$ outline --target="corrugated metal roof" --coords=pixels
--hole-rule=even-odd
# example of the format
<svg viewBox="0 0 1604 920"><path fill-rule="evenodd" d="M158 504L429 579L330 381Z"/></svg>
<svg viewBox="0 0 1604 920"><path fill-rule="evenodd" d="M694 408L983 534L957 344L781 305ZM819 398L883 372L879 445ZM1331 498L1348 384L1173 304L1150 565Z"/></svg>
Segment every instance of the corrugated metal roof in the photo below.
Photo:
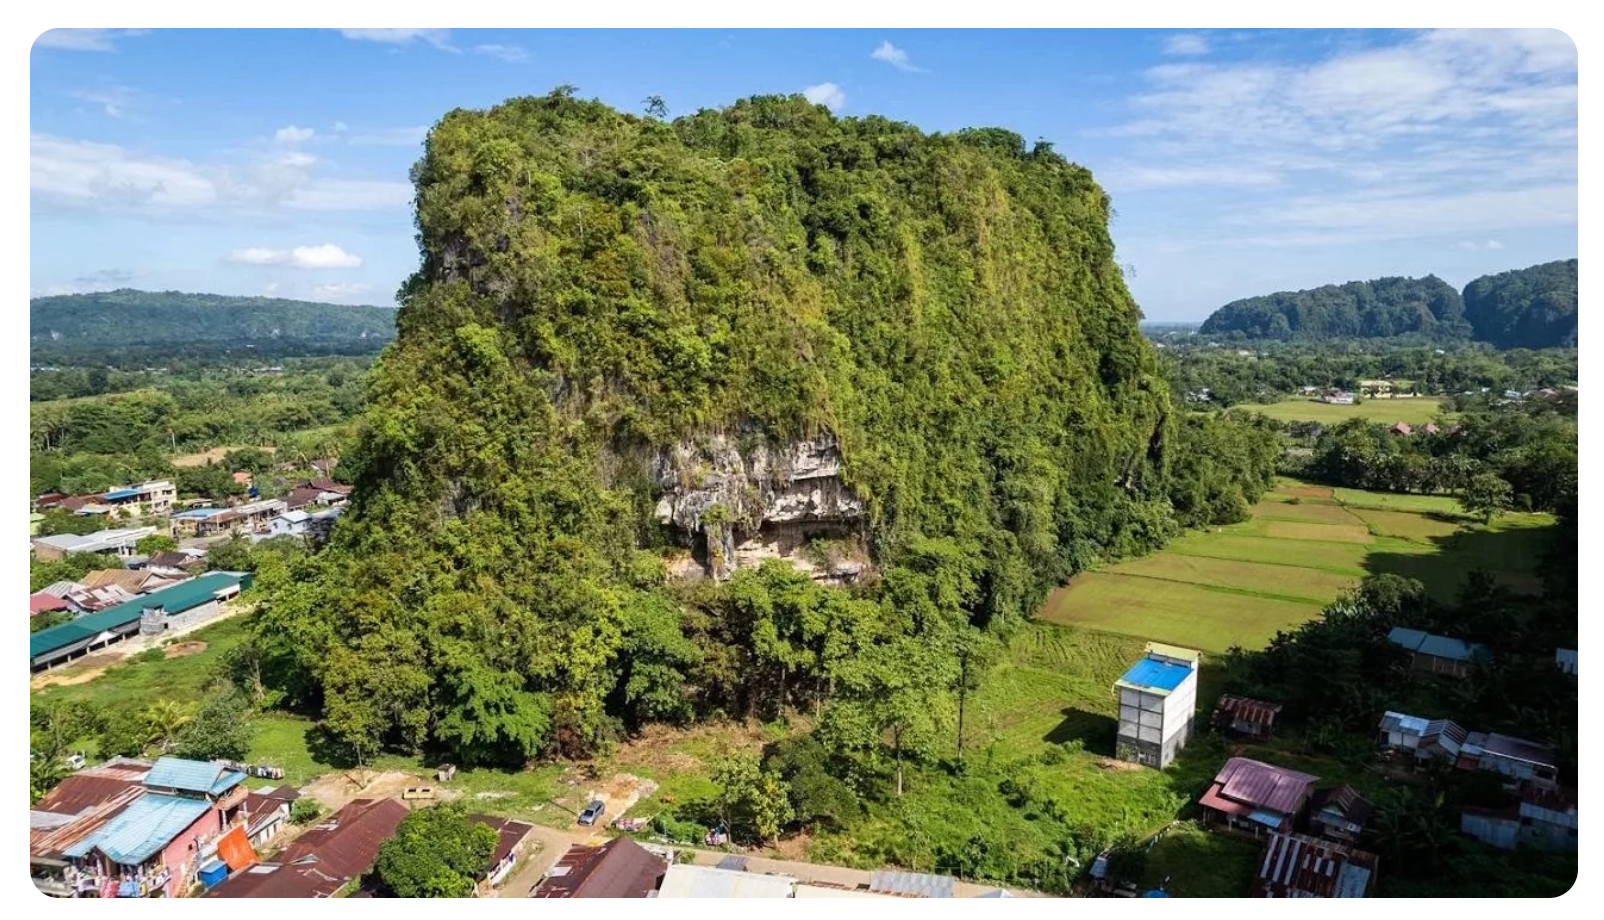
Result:
<svg viewBox="0 0 1604 920"><path fill-rule="evenodd" d="M1553 767L1556 762L1556 751L1552 748L1535 742L1496 733L1489 733L1482 745L1482 749L1485 753L1500 757Z"/></svg>
<svg viewBox="0 0 1604 920"><path fill-rule="evenodd" d="M1245 758L1229 758L1215 780L1221 796L1264 810L1288 814L1297 811L1302 799L1319 777Z"/></svg>
<svg viewBox="0 0 1604 920"><path fill-rule="evenodd" d="M1150 658L1144 658L1133 665L1120 679L1116 684L1150 692L1155 692L1167 694L1173 691L1195 672L1190 667Z"/></svg>
<svg viewBox="0 0 1604 920"><path fill-rule="evenodd" d="M1148 642L1145 648L1147 654L1175 660L1192 665L1197 664L1201 656L1200 652L1192 649L1155 642Z"/></svg>
<svg viewBox="0 0 1604 920"><path fill-rule="evenodd" d="M643 898L653 895L668 868L667 862L626 837L618 837L600 846L574 845L561 857L534 894L538 898Z"/></svg>
<svg viewBox="0 0 1604 920"><path fill-rule="evenodd" d="M112 799L131 786L141 786L149 766L141 764L119 764L102 766L83 770L66 777L33 806L35 810L71 815L77 815Z"/></svg>
<svg viewBox="0 0 1604 920"><path fill-rule="evenodd" d="M712 867L687 864L676 864L668 867L658 893L658 898L790 898L797 880L789 876L728 871Z"/></svg>
<svg viewBox="0 0 1604 920"><path fill-rule="evenodd" d="M1349 820L1363 825L1369 818L1373 810L1373 805L1352 787L1345 784L1332 789L1317 791L1311 798L1311 809L1317 812L1329 808L1341 814Z"/></svg>
<svg viewBox="0 0 1604 920"><path fill-rule="evenodd" d="M121 864L138 865L162 848L211 809L210 803L201 799L152 793L147 793L132 802L119 814L96 832L79 841L65 851L68 856L81 857L97 848L114 861Z"/></svg>
<svg viewBox="0 0 1604 920"><path fill-rule="evenodd" d="M131 488L125 488L107 492L100 497L107 501L113 501L136 497L140 494L139 490Z"/></svg>
<svg viewBox="0 0 1604 920"><path fill-rule="evenodd" d="M243 781L245 774L229 770L215 763L165 756L159 758L144 778L144 784L151 788L167 788L218 795Z"/></svg>
<svg viewBox="0 0 1604 920"><path fill-rule="evenodd" d="M1388 634L1389 641L1410 651L1416 651L1425 640L1428 634L1422 631L1400 627L1395 627Z"/></svg>
<svg viewBox="0 0 1604 920"><path fill-rule="evenodd" d="M917 873L898 870L881 870L872 873L869 885L870 890L874 892L918 896L932 898L953 898L955 881L952 877Z"/></svg>
<svg viewBox="0 0 1604 920"><path fill-rule="evenodd" d="M1244 721L1259 725L1270 725L1282 708L1282 704L1223 694L1216 702L1216 709L1230 715L1233 721Z"/></svg>
<svg viewBox="0 0 1604 920"><path fill-rule="evenodd" d="M1556 662L1564 672L1573 675L1578 675L1578 651L1574 649L1556 649Z"/></svg>
<svg viewBox="0 0 1604 920"><path fill-rule="evenodd" d="M1287 898L1364 898L1377 865L1376 855L1340 844L1294 833L1271 833L1268 838L1259 863L1252 893L1254 897Z"/></svg>
<svg viewBox="0 0 1604 920"><path fill-rule="evenodd" d="M30 636L30 658L37 658L96 635L103 631L115 629L138 620L144 608L160 606L170 615L176 615L212 600L218 592L246 582L248 578L240 573L212 572L99 612L43 630Z"/></svg>
<svg viewBox="0 0 1604 920"><path fill-rule="evenodd" d="M1466 642L1458 639L1435 635L1427 635L1425 639L1417 648L1417 653L1456 661L1470 661L1485 654L1485 648L1478 644Z"/></svg>
<svg viewBox="0 0 1604 920"><path fill-rule="evenodd" d="M1418 735L1423 735L1431 723L1423 718L1387 710L1384 714L1380 723L1380 729L1385 732L1399 732Z"/></svg>

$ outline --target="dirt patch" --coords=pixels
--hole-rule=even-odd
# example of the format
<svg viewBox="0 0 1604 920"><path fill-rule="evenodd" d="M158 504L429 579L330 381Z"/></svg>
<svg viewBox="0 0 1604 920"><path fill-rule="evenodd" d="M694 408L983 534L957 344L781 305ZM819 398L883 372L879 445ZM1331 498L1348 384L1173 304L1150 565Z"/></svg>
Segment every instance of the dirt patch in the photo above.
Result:
<svg viewBox="0 0 1604 920"><path fill-rule="evenodd" d="M34 676L30 681L30 690L37 690L52 686L68 686L85 683L96 679L108 668L120 662L131 654L131 650L121 649L84 657L68 666Z"/></svg>
<svg viewBox="0 0 1604 920"><path fill-rule="evenodd" d="M613 757L613 762L621 767L647 766L687 771L703 766L703 758L696 753L705 750L709 752L726 744L734 751L759 752L767 739L757 722L741 726L725 722L700 725L689 729L680 729L657 725L649 726L638 736L620 746Z"/></svg>
<svg viewBox="0 0 1604 920"><path fill-rule="evenodd" d="M333 811L358 798L402 798L403 791L412 787L433 787L436 798L417 801L422 804L455 798L461 793L445 790L432 777L404 771L390 771L380 772L358 768L326 774L302 787L302 795L311 797L328 809Z"/></svg>
<svg viewBox="0 0 1604 920"><path fill-rule="evenodd" d="M169 461L173 467L195 467L204 466L209 463L220 462L230 451L244 449L245 447L236 445L231 447L219 447L199 452L173 456ZM271 446L256 448L268 454L274 453L275 448Z"/></svg>
<svg viewBox="0 0 1604 920"><path fill-rule="evenodd" d="M1096 766L1106 771L1137 771L1147 769L1138 762L1109 759L1104 759L1097 762Z"/></svg>
<svg viewBox="0 0 1604 920"><path fill-rule="evenodd" d="M165 658L170 659L197 654L206 650L208 643L197 641L173 643L165 648Z"/></svg>
<svg viewBox="0 0 1604 920"><path fill-rule="evenodd" d="M658 787L656 782L626 773L611 775L603 784L588 786L588 790L580 807L592 800L599 800L605 803L603 822L610 823L622 817L643 797L651 795ZM574 827L579 828L576 817Z"/></svg>

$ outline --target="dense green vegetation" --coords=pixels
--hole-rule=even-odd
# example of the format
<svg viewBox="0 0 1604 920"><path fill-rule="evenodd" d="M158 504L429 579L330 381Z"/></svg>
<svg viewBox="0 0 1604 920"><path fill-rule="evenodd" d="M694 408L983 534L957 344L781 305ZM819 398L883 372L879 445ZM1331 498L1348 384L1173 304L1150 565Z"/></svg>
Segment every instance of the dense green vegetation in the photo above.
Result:
<svg viewBox="0 0 1604 920"><path fill-rule="evenodd" d="M1228 407L1246 403L1272 403L1284 397L1310 398L1304 387L1320 392L1332 387L1356 393L1360 380L1388 380L1407 384L1406 389L1427 396L1454 396L1486 390L1498 394L1509 389L1525 391L1577 384L1577 353L1576 349L1498 350L1483 344L1429 344L1374 340L1253 342L1251 351L1190 333L1153 333L1160 346L1166 377L1172 381L1177 401L1206 391L1207 403L1191 399L1192 408ZM1356 410L1339 406L1335 410Z"/></svg>
<svg viewBox="0 0 1604 920"><path fill-rule="evenodd" d="M257 473L259 488L273 486L269 471L278 462L303 468L314 458L340 455L350 438L360 409L367 358L287 359L282 370L271 373L245 373L212 367L141 377L142 389L73 398L37 399L60 375L55 372L34 373L30 422L30 467L32 495L53 491L75 494L97 492L118 484L150 478L173 478L184 497L199 495L220 498L246 491L230 478L236 469ZM231 454L216 456L214 464L184 459L187 453L238 446Z"/></svg>
<svg viewBox="0 0 1604 920"><path fill-rule="evenodd" d="M1447 339L1467 337L1470 331L1460 293L1439 278L1429 276L1420 279L1395 277L1333 285L1295 292L1282 292L1230 302L1216 311L1199 328L1202 335L1240 334L1245 337L1278 339L1381 338L1417 333Z"/></svg>
<svg viewBox="0 0 1604 920"><path fill-rule="evenodd" d="M1579 261L1572 259L1542 264L1523 269L1478 278L1467 286L1463 295L1466 318L1474 327L1477 338L1504 347L1519 349L1577 345Z"/></svg>
<svg viewBox="0 0 1604 920"><path fill-rule="evenodd" d="M461 898L471 895L478 875L487 867L496 847L497 836L494 830L469 818L461 802L441 804L411 812L402 820L395 834L381 844L373 874L388 895L404 898Z"/></svg>
<svg viewBox="0 0 1604 920"><path fill-rule="evenodd" d="M67 364L139 367L141 361L230 356L237 361L263 361L286 356L375 354L395 335L393 309L263 298L122 289L110 292L41 297L30 301L31 361L35 366Z"/></svg>
<svg viewBox="0 0 1604 920"><path fill-rule="evenodd" d="M404 288L398 340L374 369L362 442L347 458L358 495L331 548L276 595L260 632L265 654L288 699L358 751L439 746L465 762L517 762L545 752L594 752L624 727L650 720L812 705L833 745L868 759L922 757L970 650L1027 618L1052 586L1098 558L1146 552L1187 524L1241 513L1268 479L1274 434L1245 421L1177 423L1111 250L1107 198L1082 168L1000 129L932 135L881 118L839 119L797 97L760 97L668 122L623 114L561 91L479 112L453 111L433 129L415 175L423 268ZM677 603L651 550L670 537L650 519L649 458L678 440L738 429L746 439L776 442L823 431L839 439L848 483L869 503L869 538L882 577L854 597L765 569ZM1198 454L1239 438L1259 439L1211 458Z"/></svg>
<svg viewBox="0 0 1604 920"><path fill-rule="evenodd" d="M1341 339L1412 339L1446 343L1473 338L1499 348L1536 349L1577 345L1578 260L1572 258L1476 278L1460 293L1433 275L1422 279L1385 278L1247 298L1224 305L1208 317L1198 330L1201 335L1258 340L1311 341Z"/></svg>

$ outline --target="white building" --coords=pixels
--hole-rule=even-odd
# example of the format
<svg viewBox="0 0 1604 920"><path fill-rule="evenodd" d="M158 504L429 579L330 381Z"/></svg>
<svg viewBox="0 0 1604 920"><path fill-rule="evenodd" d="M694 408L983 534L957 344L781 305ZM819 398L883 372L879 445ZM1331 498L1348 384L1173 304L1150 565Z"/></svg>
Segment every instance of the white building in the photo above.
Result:
<svg viewBox="0 0 1604 920"><path fill-rule="evenodd" d="M137 513L146 514L165 514L170 511L176 499L177 491L173 482L165 480L158 480L114 488L100 496L102 503L117 508L129 508Z"/></svg>
<svg viewBox="0 0 1604 920"><path fill-rule="evenodd" d="M690 864L675 864L669 866L657 893L658 898L791 898L797 881L795 877L734 870Z"/></svg>
<svg viewBox="0 0 1604 920"><path fill-rule="evenodd" d="M1114 685L1120 701L1116 748L1116 757L1161 769L1167 766L1190 738L1195 717L1197 673L1200 656L1198 651L1149 642L1145 657L1131 667Z"/></svg>
<svg viewBox="0 0 1604 920"><path fill-rule="evenodd" d="M91 553L114 554L120 557L133 556L135 544L142 538L156 533L156 527L138 527L97 531L87 535L60 534L31 538L35 556L42 561L61 559L72 553Z"/></svg>

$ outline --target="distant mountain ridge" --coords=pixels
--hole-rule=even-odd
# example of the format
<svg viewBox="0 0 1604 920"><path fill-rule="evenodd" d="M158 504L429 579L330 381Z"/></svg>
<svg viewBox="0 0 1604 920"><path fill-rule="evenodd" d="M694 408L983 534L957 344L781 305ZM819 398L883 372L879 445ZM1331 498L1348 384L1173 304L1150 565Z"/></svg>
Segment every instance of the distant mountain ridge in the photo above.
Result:
<svg viewBox="0 0 1604 920"><path fill-rule="evenodd" d="M30 300L30 343L35 359L56 359L111 349L127 349L142 353L212 351L251 348L262 354L327 353L364 354L378 352L395 334L396 309L268 298L121 289L108 292L43 297Z"/></svg>
<svg viewBox="0 0 1604 920"><path fill-rule="evenodd" d="M1246 298L1226 304L1205 320L1200 330L1204 334L1239 333L1249 338L1295 339L1348 338L1382 338L1415 333L1447 338L1466 338L1472 329L1464 316L1464 306L1460 293L1441 279L1430 275L1423 278L1391 277Z"/></svg>
<svg viewBox="0 0 1604 920"><path fill-rule="evenodd" d="M1236 335L1250 339L1311 340L1334 338L1388 338L1412 334L1445 340L1473 338L1503 348L1535 348L1577 345L1578 259L1556 261L1477 278L1460 293L1432 274L1422 278L1391 277L1252 297L1230 302L1212 313L1200 327L1201 334Z"/></svg>

